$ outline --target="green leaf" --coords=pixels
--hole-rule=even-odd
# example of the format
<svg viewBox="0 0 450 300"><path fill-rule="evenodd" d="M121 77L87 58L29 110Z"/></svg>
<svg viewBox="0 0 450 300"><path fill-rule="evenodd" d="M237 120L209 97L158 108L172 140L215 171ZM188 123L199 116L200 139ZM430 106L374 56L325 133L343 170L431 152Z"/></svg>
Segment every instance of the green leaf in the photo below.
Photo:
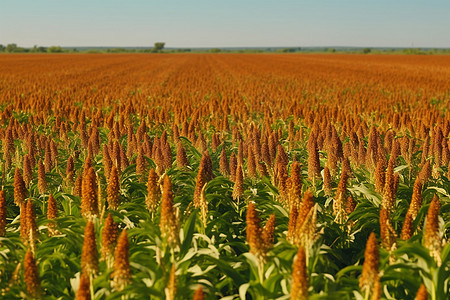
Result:
<svg viewBox="0 0 450 300"><path fill-rule="evenodd" d="M194 234L195 225L197 216L198 210L193 211L185 223L183 227L183 232L184 234L182 244L180 250L180 256L183 257L188 251L191 245Z"/></svg>
<svg viewBox="0 0 450 300"><path fill-rule="evenodd" d="M250 285L249 283L244 283L246 284L242 284L239 288L239 296L241 300L246 300L246 293Z"/></svg>

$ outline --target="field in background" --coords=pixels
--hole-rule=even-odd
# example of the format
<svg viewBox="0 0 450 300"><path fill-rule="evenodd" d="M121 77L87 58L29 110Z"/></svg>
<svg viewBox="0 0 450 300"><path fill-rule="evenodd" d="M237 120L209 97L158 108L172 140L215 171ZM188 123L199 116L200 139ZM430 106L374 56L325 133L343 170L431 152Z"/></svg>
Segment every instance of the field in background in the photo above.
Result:
<svg viewBox="0 0 450 300"><path fill-rule="evenodd" d="M67 299L114 299L118 298L141 299L331 299L416 299L445 299L449 297L450 255L450 168L450 56L222 54L110 54L16 55L0 55L0 125L1 149L0 236L0 296L11 298L37 297Z"/></svg>

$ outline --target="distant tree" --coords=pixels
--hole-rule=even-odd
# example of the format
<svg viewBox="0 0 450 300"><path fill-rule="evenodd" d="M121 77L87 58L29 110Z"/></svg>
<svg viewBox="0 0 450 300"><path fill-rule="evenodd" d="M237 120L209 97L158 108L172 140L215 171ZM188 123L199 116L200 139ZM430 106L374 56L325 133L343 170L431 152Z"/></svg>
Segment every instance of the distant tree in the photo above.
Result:
<svg viewBox="0 0 450 300"><path fill-rule="evenodd" d="M47 51L50 53L62 53L63 51L63 49L59 46L53 46L49 47Z"/></svg>
<svg viewBox="0 0 450 300"><path fill-rule="evenodd" d="M6 52L10 53L17 52L18 46L17 48L17 44L13 43L9 44L8 44L5 49L6 51Z"/></svg>
<svg viewBox="0 0 450 300"><path fill-rule="evenodd" d="M219 48L211 48L210 51L212 53L220 53L221 51L221 49Z"/></svg>
<svg viewBox="0 0 450 300"><path fill-rule="evenodd" d="M152 52L157 53L162 51L165 45L165 43L163 42L158 42L154 43L154 48L153 46Z"/></svg>
<svg viewBox="0 0 450 300"><path fill-rule="evenodd" d="M296 52L298 48L283 48L279 50L279 52L286 53L291 53Z"/></svg>
<svg viewBox="0 0 450 300"><path fill-rule="evenodd" d="M2 44L0 44L0 52L4 52L5 50L5 46Z"/></svg>
<svg viewBox="0 0 450 300"><path fill-rule="evenodd" d="M47 52L47 48L45 47L34 45L33 48L30 49L30 52L37 53L43 53Z"/></svg>
<svg viewBox="0 0 450 300"><path fill-rule="evenodd" d="M7 53L18 53L29 52L29 49L24 48L22 47L18 47L17 44L13 43L9 44L8 44L5 49Z"/></svg>
<svg viewBox="0 0 450 300"><path fill-rule="evenodd" d="M362 50L363 54L367 54L371 52L371 48L365 48Z"/></svg>
<svg viewBox="0 0 450 300"><path fill-rule="evenodd" d="M405 48L403 52L406 54L417 55L422 55L427 53L420 48L407 48L406 50Z"/></svg>
<svg viewBox="0 0 450 300"><path fill-rule="evenodd" d="M334 48L330 48L329 47L328 52L333 53L337 52L336 51L336 49Z"/></svg>

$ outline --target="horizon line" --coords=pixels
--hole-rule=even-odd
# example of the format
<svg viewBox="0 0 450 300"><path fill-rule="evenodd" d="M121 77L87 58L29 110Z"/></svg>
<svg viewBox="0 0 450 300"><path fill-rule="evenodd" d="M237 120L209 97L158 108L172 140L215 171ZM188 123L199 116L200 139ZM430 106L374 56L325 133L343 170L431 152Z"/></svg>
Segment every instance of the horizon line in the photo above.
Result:
<svg viewBox="0 0 450 300"><path fill-rule="evenodd" d="M309 45L303 46L299 45L293 46L279 45L281 46L168 46L163 49L211 49L215 48L222 49L257 49L280 48L363 48L386 49L384 48L393 49L414 49L418 48L437 49L450 49L450 46L413 46L415 45L407 46L363 46L341 45ZM95 46L91 45L71 45L67 46L59 45L41 45L37 44L32 46L24 46L14 43L3 44L5 47L9 44L15 44L19 47L27 48L40 47L50 47L73 48L152 48L155 46L134 46L100 45Z"/></svg>

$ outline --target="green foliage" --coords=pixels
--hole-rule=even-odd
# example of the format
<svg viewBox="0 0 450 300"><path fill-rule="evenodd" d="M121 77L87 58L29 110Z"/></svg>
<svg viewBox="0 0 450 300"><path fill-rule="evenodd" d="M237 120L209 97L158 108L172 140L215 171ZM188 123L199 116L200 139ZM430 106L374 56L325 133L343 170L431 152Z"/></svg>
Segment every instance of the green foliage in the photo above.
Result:
<svg viewBox="0 0 450 300"><path fill-rule="evenodd" d="M152 52L157 53L158 53L162 52L163 48L164 48L165 44L164 42L155 42L153 47Z"/></svg>
<svg viewBox="0 0 450 300"><path fill-rule="evenodd" d="M50 46L47 50L47 52L52 53L62 53L63 51L63 49L59 46Z"/></svg>

